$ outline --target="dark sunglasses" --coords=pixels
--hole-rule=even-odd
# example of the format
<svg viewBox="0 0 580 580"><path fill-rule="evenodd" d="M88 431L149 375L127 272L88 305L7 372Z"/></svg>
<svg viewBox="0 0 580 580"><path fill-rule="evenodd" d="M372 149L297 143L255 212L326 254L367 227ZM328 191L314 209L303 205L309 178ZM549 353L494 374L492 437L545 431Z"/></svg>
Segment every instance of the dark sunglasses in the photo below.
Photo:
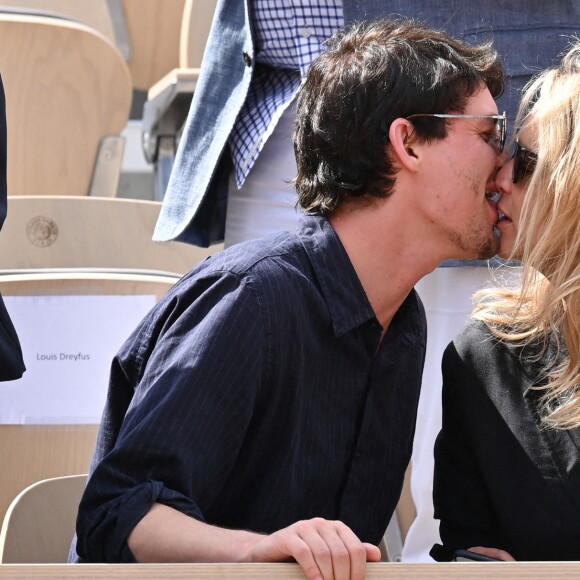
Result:
<svg viewBox="0 0 580 580"><path fill-rule="evenodd" d="M523 180L533 173L538 159L537 154L525 148L520 143L517 137L512 148L511 157L513 160L513 167L512 182L515 184Z"/></svg>
<svg viewBox="0 0 580 580"><path fill-rule="evenodd" d="M407 117L407 119L412 119L418 117L433 117L447 119L459 118L476 119L490 119L495 120L496 130L496 134L495 145L500 153L503 151L505 145L507 130L507 120L506 113L504 112L500 115L478 115L456 114L414 114Z"/></svg>

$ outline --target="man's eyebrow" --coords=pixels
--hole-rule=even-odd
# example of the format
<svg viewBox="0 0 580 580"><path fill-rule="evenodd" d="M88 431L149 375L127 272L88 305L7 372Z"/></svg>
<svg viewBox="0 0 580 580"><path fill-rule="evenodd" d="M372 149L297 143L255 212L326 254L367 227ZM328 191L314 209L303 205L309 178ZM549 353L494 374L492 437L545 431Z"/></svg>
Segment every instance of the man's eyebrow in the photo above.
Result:
<svg viewBox="0 0 580 580"><path fill-rule="evenodd" d="M474 114L475 120L489 121L494 122L498 120L498 117L501 117L501 115L497 113L491 113L487 114Z"/></svg>
<svg viewBox="0 0 580 580"><path fill-rule="evenodd" d="M493 118L499 116L496 112L495 114L476 116L477 117L472 119L472 120L481 124L491 125L495 126L499 120L498 118Z"/></svg>

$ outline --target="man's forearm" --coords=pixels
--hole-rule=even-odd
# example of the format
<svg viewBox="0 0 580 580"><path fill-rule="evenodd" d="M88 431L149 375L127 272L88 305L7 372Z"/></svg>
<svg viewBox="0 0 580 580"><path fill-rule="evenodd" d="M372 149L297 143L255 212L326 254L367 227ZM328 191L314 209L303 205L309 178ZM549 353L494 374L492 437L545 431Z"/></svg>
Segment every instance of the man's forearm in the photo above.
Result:
<svg viewBox="0 0 580 580"><path fill-rule="evenodd" d="M155 504L129 535L128 544L137 562L271 562L296 560L309 580L317 580L323 578L349 578L353 580L364 579L366 561L379 561L381 552L376 546L361 542L344 523L317 518L300 521L269 535L264 535L241 530L232 530L215 527L190 517L165 505Z"/></svg>
<svg viewBox="0 0 580 580"><path fill-rule="evenodd" d="M233 562L242 561L253 545L263 537L258 534L241 530L231 530L215 527L188 516L170 507L160 504L154 504L151 509L132 531L128 538L128 545L136 560L143 563L160 562Z"/></svg>

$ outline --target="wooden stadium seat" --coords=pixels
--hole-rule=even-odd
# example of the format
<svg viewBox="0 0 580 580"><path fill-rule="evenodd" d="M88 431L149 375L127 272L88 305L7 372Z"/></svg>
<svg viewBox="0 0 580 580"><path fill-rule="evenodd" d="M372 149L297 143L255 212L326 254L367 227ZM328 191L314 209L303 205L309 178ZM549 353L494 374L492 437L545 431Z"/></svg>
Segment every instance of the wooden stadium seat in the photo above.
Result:
<svg viewBox="0 0 580 580"><path fill-rule="evenodd" d="M0 11L10 11L40 15L44 13L77 21L95 29L109 39L112 43L116 44L115 26L112 17L108 0L0 0Z"/></svg>
<svg viewBox="0 0 580 580"><path fill-rule="evenodd" d="M185 0L180 37L179 68L198 68L200 67L207 40L211 26L217 2L217 0Z"/></svg>
<svg viewBox="0 0 580 580"><path fill-rule="evenodd" d="M76 518L78 507L86 482L87 476L83 474L47 479L35 483L21 491L8 508L0 532L0 564L45 563L66 563L71 541L74 535Z"/></svg>
<svg viewBox="0 0 580 580"><path fill-rule="evenodd" d="M79 473L88 471L96 439L101 408L94 408L95 419L88 423L72 423L68 419L60 420L52 414L40 424L33 417L32 422L16 424L0 424L0 520L15 496L25 487L41 479ZM177 280L178 276L162 275L158 276L117 272L70 271L65 273L46 271L0 275L0 291L7 303L15 297L38 297L42 308L47 302L47 297L111 297L115 299L125 296L154 296L153 303L164 295ZM12 316L22 343L25 362L28 368L23 379L3 384L2 401L3 413L7 413L14 403L14 392L22 393L24 381L34 380L40 394L45 393L48 376L67 368L64 364L56 368L48 367L45 373L39 373L39 368L32 365L37 353L28 346L27 337L36 335L49 345L56 331L55 327L47 328L39 323L37 328L33 323L24 329L16 316ZM79 319L65 316L59 323L59 332L74 337L81 333L81 338L75 338L76 343L82 343L82 334L98 332L95 327L78 329ZM84 399L88 398L87 386L88 380L77 383L64 371L61 376L55 378ZM99 368L103 378L98 385L103 401L107 386L107 378L112 356L120 344L114 346L110 356L106 357ZM110 316L123 317L123 312L114 312ZM134 327L127 329L127 336ZM63 408L63 412L69 412L69 408Z"/></svg>
<svg viewBox="0 0 580 580"><path fill-rule="evenodd" d="M402 551L405 539L409 528L416 516L416 511L411 494L410 485L411 466L410 463L406 471L400 499L382 540L380 546L383 561L400 562L402 558Z"/></svg>
<svg viewBox="0 0 580 580"><path fill-rule="evenodd" d="M114 198L23 196L8 198L8 217L0 234L0 290L8 305L38 297L42 308L56 297L67 304L81 297L97 297L118 300L128 296L137 298L150 297L151 304L160 299L186 271L218 248L202 249L175 242L161 244L152 242L151 237L160 207L158 202ZM101 408L93 408L95 420L82 423L58 420L52 414L40 424L33 421L15 421L0 426L0 519L18 492L31 483L46 478L87 472L95 441ZM25 391L31 380L42 387L45 378L32 363L37 353L27 346L30 336L51 346L56 329L64 335L86 337L97 331L74 316L47 328L33 318L24 327L13 310L13 319L22 342L25 361L29 369L22 379L2 384L2 411L14 404L13 393ZM132 322L119 344L104 344L112 353L102 351L98 369L103 378L95 381L104 400L109 367L113 354L138 322ZM63 384L83 399L89 399L83 392L84 382L67 375L59 366L54 372L62 372ZM125 313L117 311L110 316L121 319Z"/></svg>
<svg viewBox="0 0 580 580"><path fill-rule="evenodd" d="M50 196L8 196L8 217L0 234L0 273L15 273L14 270L48 268L96 268L167 272L180 275L186 272L201 260L222 247L200 248L176 242L160 243L153 242L151 238L160 209L161 203L151 201L115 198Z"/></svg>
<svg viewBox="0 0 580 580"><path fill-rule="evenodd" d="M128 121L132 95L131 77L126 63L119 51L103 34L81 23L62 19L0 12L0 68L6 92L8 133L8 190L10 195L116 195L123 150L123 140L120 136Z"/></svg>
<svg viewBox="0 0 580 580"><path fill-rule="evenodd" d="M88 471L98 429L100 409L94 409L96 419L89 423L71 423L66 419L61 422L51 415L51 422L15 424L0 424L0 519L19 491L28 485L41 479ZM46 303L48 297L86 297L153 296L158 301L179 278L174 275L148 275L117 272L106 273L85 271L53 272L31 272L26 273L0 275L0 291L7 303L14 297L38 297L42 304ZM12 396L8 389L24 390L20 383L31 378L30 373L35 373L32 378L38 383L39 393L45 390L46 375L41 375L31 363L37 354L29 348L26 339L29 335L40 334L47 343L51 342L50 336L56 332L39 324L38 328L23 328L13 315L14 321L18 327L28 370L23 379L3 384L3 406L10 408ZM78 318L69 320L65 318L60 321L59 332L68 334L97 332L95 327L78 330ZM103 400L107 385L108 369L116 346L110 356L105 359L102 366L103 380L99 382ZM78 385L71 384L83 399L87 396L81 391L85 386L85 380ZM66 384L72 380L64 373L61 380ZM116 312L110 316L122 317L122 313ZM60 372L47 369L47 373ZM127 330L128 337L132 327Z"/></svg>
<svg viewBox="0 0 580 580"><path fill-rule="evenodd" d="M134 88L139 90L146 91L156 82L170 71L178 66L180 45L180 32L185 0L121 0L131 47L131 54L128 62L131 73Z"/></svg>

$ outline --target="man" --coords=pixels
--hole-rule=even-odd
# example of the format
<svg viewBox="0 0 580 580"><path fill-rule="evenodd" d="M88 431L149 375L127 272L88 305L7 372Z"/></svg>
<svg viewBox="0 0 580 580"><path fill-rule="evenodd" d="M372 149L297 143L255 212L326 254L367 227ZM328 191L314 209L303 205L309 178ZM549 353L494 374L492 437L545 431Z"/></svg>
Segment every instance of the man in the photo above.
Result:
<svg viewBox="0 0 580 580"><path fill-rule="evenodd" d="M503 90L503 74L495 52L488 46L471 46L412 21L359 24L334 40L328 51L314 61L299 97L295 141L298 171L296 186L301 205L307 213L297 231L234 246L201 264L181 280L136 329L113 362L108 399L91 476L79 510L77 551L83 561L277 561L295 558L310 578L363 577L365 561L379 559L378 544L397 502L411 451L426 341L425 315L413 285L446 258L486 258L495 254L497 210L487 198L505 136L505 118L498 115L494 99Z"/></svg>

